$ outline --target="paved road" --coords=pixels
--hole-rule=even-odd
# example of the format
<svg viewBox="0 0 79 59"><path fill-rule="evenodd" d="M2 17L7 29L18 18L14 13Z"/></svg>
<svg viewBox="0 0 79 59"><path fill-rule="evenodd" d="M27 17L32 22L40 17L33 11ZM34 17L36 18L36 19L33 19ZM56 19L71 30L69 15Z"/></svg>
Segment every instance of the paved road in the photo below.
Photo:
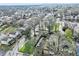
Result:
<svg viewBox="0 0 79 59"><path fill-rule="evenodd" d="M0 49L0 56L4 56L6 52Z"/></svg>
<svg viewBox="0 0 79 59"><path fill-rule="evenodd" d="M4 55L7 56L17 56L18 50L18 43L16 43L14 48L12 50L6 51L8 52Z"/></svg>
<svg viewBox="0 0 79 59"><path fill-rule="evenodd" d="M24 55L22 53L18 52L19 45L21 44L22 45L21 43L24 43L25 41L24 37L23 36L19 39L18 40L14 45L14 48L10 51L7 52L6 55L11 56L15 56Z"/></svg>

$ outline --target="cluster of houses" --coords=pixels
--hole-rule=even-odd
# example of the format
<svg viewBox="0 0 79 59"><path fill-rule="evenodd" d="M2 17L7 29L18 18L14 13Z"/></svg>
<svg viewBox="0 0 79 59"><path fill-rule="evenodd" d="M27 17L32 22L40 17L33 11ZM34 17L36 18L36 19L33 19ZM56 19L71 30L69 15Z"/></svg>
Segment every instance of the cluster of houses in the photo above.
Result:
<svg viewBox="0 0 79 59"><path fill-rule="evenodd" d="M11 45L15 42L21 37L21 33L17 31L13 33L12 33L5 35L7 34L0 33L0 44L5 45Z"/></svg>
<svg viewBox="0 0 79 59"><path fill-rule="evenodd" d="M67 27L73 29L74 33L74 35L79 33L79 22L78 24L79 18L79 11L78 11L79 9L72 9L74 8L66 9L61 9L63 8L59 9L56 9L56 10L52 8L35 8L37 9L31 8L29 8L25 10L21 10L17 9L18 10L12 12L14 13L10 16L4 16L0 17L0 27L4 25L13 26L17 27L17 30L15 32L4 34L6 33L1 33L0 31L0 44L3 45L11 45L17 41L17 40L22 39L24 40L22 41L20 41L21 46L25 41L26 40L26 36L29 35L28 33L24 36L23 37L24 33L25 33L29 31L31 32L30 36L33 37L34 37L34 35L38 36L36 37L37 40L37 37L42 33L47 33L51 31L50 26L54 24L55 23L59 23L59 31L61 34L65 34L64 30L63 32L63 27ZM54 35L57 33L53 33L55 34L49 36L49 38L46 38L47 41L42 40L45 39L44 37L39 40L37 41L39 41L36 46L36 47L40 47L40 49L41 49L40 45L44 47L41 48L45 47L46 47L46 49L44 48L43 54L44 53L48 51L46 50L50 51L48 53L52 55L57 55L58 49L58 47L60 47L59 50L60 50L59 54L62 55L60 54L62 51L64 46L65 47L70 49L69 51L71 54L73 52L71 51L70 50L73 50L71 46L73 45L68 42L69 41L63 40L65 38L61 37L60 41L60 45L58 42L59 38L58 35ZM48 48L47 50L46 44L48 44L44 42L48 42L49 44L49 50ZM75 53L75 51L73 51L74 55ZM42 45L43 44L45 43L45 45ZM51 47L51 51L50 49ZM66 55L68 55L67 53ZM42 44L41 43L42 41Z"/></svg>

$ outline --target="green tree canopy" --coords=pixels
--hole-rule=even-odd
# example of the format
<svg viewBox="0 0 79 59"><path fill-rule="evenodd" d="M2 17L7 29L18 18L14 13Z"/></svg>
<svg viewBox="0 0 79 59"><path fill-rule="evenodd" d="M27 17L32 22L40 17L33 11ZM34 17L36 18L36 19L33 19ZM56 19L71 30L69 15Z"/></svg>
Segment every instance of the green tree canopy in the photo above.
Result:
<svg viewBox="0 0 79 59"><path fill-rule="evenodd" d="M72 30L68 28L68 29L65 30L65 35L68 41L71 42L72 42L73 35L73 31Z"/></svg>

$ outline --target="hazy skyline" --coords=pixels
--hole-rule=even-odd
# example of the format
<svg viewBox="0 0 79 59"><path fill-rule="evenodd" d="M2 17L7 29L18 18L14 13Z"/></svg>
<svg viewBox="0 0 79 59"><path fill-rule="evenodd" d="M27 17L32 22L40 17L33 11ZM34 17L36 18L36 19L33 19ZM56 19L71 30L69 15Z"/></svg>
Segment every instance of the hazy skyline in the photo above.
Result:
<svg viewBox="0 0 79 59"><path fill-rule="evenodd" d="M39 5L43 3L41 3L0 3L0 5Z"/></svg>

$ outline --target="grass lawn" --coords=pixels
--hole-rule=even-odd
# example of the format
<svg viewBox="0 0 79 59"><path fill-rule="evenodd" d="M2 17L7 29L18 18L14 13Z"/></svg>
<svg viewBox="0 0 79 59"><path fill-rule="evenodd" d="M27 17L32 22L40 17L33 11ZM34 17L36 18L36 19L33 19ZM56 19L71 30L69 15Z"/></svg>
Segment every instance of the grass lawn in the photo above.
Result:
<svg viewBox="0 0 79 59"><path fill-rule="evenodd" d="M9 33L17 31L16 30L16 28L11 26L8 27L2 31L0 32L5 33Z"/></svg>
<svg viewBox="0 0 79 59"><path fill-rule="evenodd" d="M29 40L29 41L25 43L22 47L19 48L19 52L26 53L26 52L30 54L32 54L34 50L34 41Z"/></svg>

